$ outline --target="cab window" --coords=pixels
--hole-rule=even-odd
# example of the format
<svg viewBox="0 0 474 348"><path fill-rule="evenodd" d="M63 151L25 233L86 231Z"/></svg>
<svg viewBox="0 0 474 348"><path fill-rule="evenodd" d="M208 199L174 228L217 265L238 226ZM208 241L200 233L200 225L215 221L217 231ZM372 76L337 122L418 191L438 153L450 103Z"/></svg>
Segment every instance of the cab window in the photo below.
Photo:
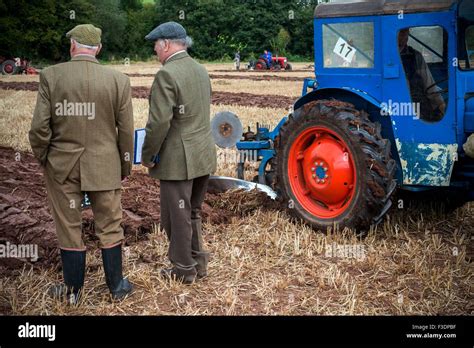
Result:
<svg viewBox="0 0 474 348"><path fill-rule="evenodd" d="M463 70L474 70L474 2L465 0L459 5L458 40L458 44L459 50L458 54L459 64L459 68Z"/></svg>
<svg viewBox="0 0 474 348"><path fill-rule="evenodd" d="M323 45L324 67L327 68L374 68L374 25L370 22L359 22L357 23L340 23L324 24L322 29L323 33Z"/></svg>
<svg viewBox="0 0 474 348"><path fill-rule="evenodd" d="M413 112L422 120L428 122L436 122L441 120L445 115L448 99L448 88L449 84L448 73L449 62L448 61L448 34L441 26L425 26L419 27L404 28L398 32L398 47L405 74L407 85L410 93Z"/></svg>
<svg viewBox="0 0 474 348"><path fill-rule="evenodd" d="M474 25L468 27L465 32L465 45L466 49L460 57L459 64L460 68L464 70L473 70L474 68Z"/></svg>

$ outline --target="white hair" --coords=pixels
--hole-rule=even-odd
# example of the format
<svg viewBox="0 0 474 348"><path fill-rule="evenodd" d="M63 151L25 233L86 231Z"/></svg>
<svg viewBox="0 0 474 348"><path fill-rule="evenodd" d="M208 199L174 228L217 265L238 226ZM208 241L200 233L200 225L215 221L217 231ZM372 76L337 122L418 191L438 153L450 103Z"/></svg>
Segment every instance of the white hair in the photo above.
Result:
<svg viewBox="0 0 474 348"><path fill-rule="evenodd" d="M79 48L87 49L97 51L99 47L97 44L97 46L93 46L82 44L73 39L71 39L71 43L75 43L76 47Z"/></svg>
<svg viewBox="0 0 474 348"><path fill-rule="evenodd" d="M193 45L193 41L191 37L187 36L185 37L187 38L179 39L158 39L159 42L162 48L164 45L165 40L169 40L171 43L175 43L185 47L188 48L192 46Z"/></svg>

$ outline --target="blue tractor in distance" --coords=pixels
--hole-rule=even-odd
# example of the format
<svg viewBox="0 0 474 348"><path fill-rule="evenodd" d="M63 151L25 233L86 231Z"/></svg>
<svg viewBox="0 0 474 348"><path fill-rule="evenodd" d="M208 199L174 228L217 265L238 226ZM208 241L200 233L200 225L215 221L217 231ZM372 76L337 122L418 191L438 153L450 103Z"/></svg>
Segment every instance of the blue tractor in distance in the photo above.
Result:
<svg viewBox="0 0 474 348"><path fill-rule="evenodd" d="M464 152L463 146L474 129L474 0L366 0L368 1L323 3L316 7L314 17L315 79L305 79L302 96L295 102L292 112L272 130L257 125L257 131L244 133L236 145L242 152L255 151L260 162L257 182L273 187L288 204L290 212L315 228L324 230L334 224L360 230L380 221L392 204L391 198L396 188L421 194L435 191L440 200L453 194L458 202L472 201L474 194L474 160ZM243 163L239 163L238 175L242 178Z"/></svg>

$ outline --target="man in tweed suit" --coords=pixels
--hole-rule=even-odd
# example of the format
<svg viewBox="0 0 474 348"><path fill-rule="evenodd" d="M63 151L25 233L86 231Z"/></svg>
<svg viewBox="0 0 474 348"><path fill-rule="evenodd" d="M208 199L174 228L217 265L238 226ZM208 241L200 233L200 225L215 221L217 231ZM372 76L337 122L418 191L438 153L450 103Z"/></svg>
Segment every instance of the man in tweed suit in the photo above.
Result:
<svg viewBox="0 0 474 348"><path fill-rule="evenodd" d="M142 151L142 164L150 169L150 176L160 180L161 224L167 234L170 242L168 255L173 267L161 271L162 276L176 279L185 283L192 283L195 279L206 276L209 254L203 249L201 221L201 208L207 188L209 175L216 170L216 150L210 129L211 83L206 69L191 58L186 50L190 43L185 30L179 23L169 22L160 25L146 36L147 40L155 41L155 50L163 67L156 75L151 90L148 122L146 128L146 135Z"/></svg>
<svg viewBox="0 0 474 348"><path fill-rule="evenodd" d="M122 249L123 231L120 225L122 220L121 199L121 181L131 173L133 146L133 118L130 81L124 74L100 65L95 57L101 49L101 30L89 24L77 26L66 34L70 41L71 61L50 67L41 71L38 95L29 137L30 143L35 156L43 166L50 207L55 221L63 267L64 283L50 288L50 295L60 298L66 295L70 302L77 303L84 282L86 251L81 234L81 202L86 191L90 200L95 220L95 230L100 241L107 285L114 299L121 299L131 292L132 286L122 275Z"/></svg>

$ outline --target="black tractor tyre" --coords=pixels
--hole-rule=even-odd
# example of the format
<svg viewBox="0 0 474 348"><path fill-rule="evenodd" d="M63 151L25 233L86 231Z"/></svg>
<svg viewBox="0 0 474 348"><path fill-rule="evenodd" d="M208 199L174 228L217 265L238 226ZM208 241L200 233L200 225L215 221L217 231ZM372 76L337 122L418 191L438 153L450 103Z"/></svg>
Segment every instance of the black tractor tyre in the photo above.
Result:
<svg viewBox="0 0 474 348"><path fill-rule="evenodd" d="M12 75L16 73L17 73L18 69L14 60L5 60L1 65L0 70L1 68L1 73L4 75Z"/></svg>
<svg viewBox="0 0 474 348"><path fill-rule="evenodd" d="M367 231L371 225L379 222L392 205L391 197L396 187L395 175L396 163L390 156L390 141L382 138L380 124L372 122L365 111L359 111L351 104L333 100L322 100L308 103L294 112L280 130L279 139L275 144L277 155L275 160L276 174L276 188L282 196L283 200L291 215L307 223L314 229L326 232L327 228L337 225L342 229L346 227L361 232ZM345 210L333 218L323 218L316 216L306 209L298 201L291 187L288 168L290 149L296 138L306 130L315 126L324 127L335 133L345 144L354 164L356 176L352 197Z"/></svg>
<svg viewBox="0 0 474 348"><path fill-rule="evenodd" d="M255 64L255 70L267 70L267 65L266 61L262 59L258 59L256 63Z"/></svg>
<svg viewBox="0 0 474 348"><path fill-rule="evenodd" d="M290 71L292 70L292 65L289 63L288 62L285 68L285 70Z"/></svg>

